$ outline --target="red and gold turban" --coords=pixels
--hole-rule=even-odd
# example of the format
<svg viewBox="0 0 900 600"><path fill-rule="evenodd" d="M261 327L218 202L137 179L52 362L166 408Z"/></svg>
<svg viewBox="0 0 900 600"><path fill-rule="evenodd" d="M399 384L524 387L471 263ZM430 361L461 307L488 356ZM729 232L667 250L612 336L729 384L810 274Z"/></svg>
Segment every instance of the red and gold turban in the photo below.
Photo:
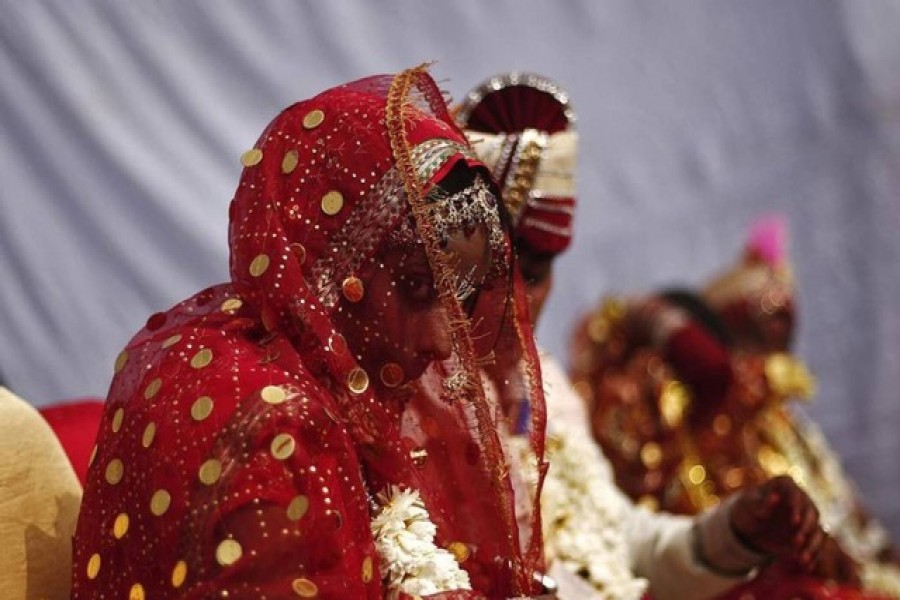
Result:
<svg viewBox="0 0 900 600"><path fill-rule="evenodd" d="M504 201L513 219L517 238L525 241L535 250L542 253L556 254L566 250L571 240L575 201L574 174L576 166L577 136L575 129L575 116L566 93L553 82L539 75L513 72L491 78L471 91L457 111L456 117L482 161L490 168L501 187Z"/></svg>

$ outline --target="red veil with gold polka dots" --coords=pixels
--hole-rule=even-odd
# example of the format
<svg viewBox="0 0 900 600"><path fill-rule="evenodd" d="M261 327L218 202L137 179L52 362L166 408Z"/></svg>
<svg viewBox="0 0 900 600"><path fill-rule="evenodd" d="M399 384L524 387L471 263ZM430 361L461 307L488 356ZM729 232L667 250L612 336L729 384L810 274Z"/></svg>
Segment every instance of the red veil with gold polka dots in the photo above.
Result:
<svg viewBox="0 0 900 600"><path fill-rule="evenodd" d="M448 115L443 98L423 68L374 77L331 89L281 112L242 159L245 169L230 210L231 282L205 290L150 320L120 354L89 475L75 541L73 598L372 598L438 595L442 598L502 597L535 594L535 573L543 567L539 522L516 523L513 492L496 426L507 389L526 390L535 406L532 445L542 466L544 415L540 378L520 281L509 270L509 247L495 186ZM489 382L491 372L502 372L504 381Z"/></svg>

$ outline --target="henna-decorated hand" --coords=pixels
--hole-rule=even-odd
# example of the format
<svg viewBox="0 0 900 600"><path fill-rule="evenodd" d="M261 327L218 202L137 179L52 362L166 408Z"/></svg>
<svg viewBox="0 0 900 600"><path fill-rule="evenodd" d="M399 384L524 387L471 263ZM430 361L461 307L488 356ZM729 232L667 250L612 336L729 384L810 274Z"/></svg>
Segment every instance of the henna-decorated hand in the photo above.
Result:
<svg viewBox="0 0 900 600"><path fill-rule="evenodd" d="M859 572L859 565L843 550L835 539L829 535L823 543L818 560L810 573L820 578L834 581L845 586L860 587L861 583Z"/></svg>
<svg viewBox="0 0 900 600"><path fill-rule="evenodd" d="M813 570L827 536L820 526L818 510L807 495L789 476L779 476L759 486L742 490L731 511L731 524L738 537L751 548L780 558L792 560L802 570Z"/></svg>

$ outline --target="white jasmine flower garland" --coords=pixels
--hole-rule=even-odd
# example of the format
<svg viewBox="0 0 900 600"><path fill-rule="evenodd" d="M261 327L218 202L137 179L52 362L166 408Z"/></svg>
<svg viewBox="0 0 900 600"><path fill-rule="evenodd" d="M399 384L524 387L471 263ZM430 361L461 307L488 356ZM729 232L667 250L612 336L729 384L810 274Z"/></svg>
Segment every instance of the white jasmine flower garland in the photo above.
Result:
<svg viewBox="0 0 900 600"><path fill-rule="evenodd" d="M460 567L454 555L448 551L435 545L436 526L431 519L417 490L403 490L393 486L379 500L382 507L370 524L380 561L380 569L390 592L395 595L401 592L412 595L425 596L453 590L471 590L468 573Z"/></svg>
<svg viewBox="0 0 900 600"><path fill-rule="evenodd" d="M631 571L628 553L622 528L621 499L613 492L611 474L603 469L604 463L594 443L575 432L569 432L567 438L548 438L547 453L550 465L543 487L541 506L547 561L558 561L569 571L578 575L591 584L595 591L594 600L640 600L649 585L645 579L635 577ZM519 454L528 479L536 481L535 460L526 456L530 451L527 441L522 438L512 438L509 445Z"/></svg>

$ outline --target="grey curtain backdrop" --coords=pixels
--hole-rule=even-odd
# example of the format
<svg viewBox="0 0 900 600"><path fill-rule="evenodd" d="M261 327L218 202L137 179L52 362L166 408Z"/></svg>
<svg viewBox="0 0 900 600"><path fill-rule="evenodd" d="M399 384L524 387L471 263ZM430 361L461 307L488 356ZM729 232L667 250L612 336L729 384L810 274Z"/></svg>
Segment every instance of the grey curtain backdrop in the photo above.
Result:
<svg viewBox="0 0 900 600"><path fill-rule="evenodd" d="M801 320L797 350L819 378L820 392L806 411L822 426L875 512L900 535L900 318L900 5L896 1L834 2L803 0L636 2L629 0L516 0L425 2L420 0L238 1L163 0L139 2L49 0L0 3L0 368L10 386L37 405L106 392L115 355L148 316L227 276L227 206L240 172L239 157L281 107L347 80L436 60L433 72L457 98L485 77L515 68L551 75L570 91L580 120L579 212L574 247L560 262L556 287L538 335L546 347L563 357L572 321L606 292L649 290L663 284L700 282L738 256L745 227L760 213L782 211L790 220Z"/></svg>

